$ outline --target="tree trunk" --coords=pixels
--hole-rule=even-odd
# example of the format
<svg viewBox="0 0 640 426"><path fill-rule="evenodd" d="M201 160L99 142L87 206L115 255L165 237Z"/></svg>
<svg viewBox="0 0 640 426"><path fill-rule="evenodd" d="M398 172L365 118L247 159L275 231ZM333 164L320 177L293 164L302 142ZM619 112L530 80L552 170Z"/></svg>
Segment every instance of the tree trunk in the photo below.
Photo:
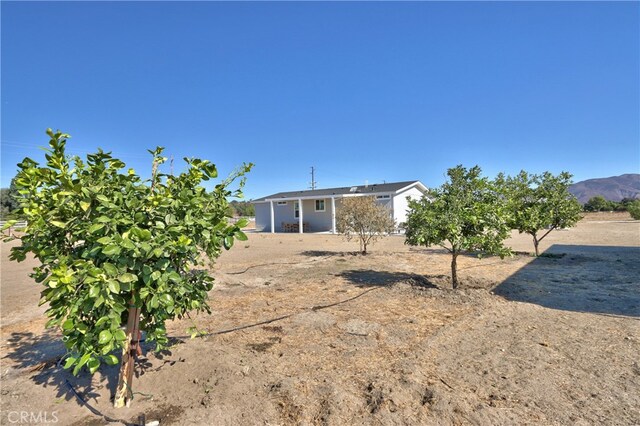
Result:
<svg viewBox="0 0 640 426"><path fill-rule="evenodd" d="M125 344L123 349L121 365L118 383L114 398L114 407L119 408L130 405L133 395L132 386L135 364L135 359L138 349L140 335L139 330L139 325L140 309L132 306L134 301L131 299L128 315Z"/></svg>
<svg viewBox="0 0 640 426"><path fill-rule="evenodd" d="M457 289L458 288L457 267L457 258L458 254L453 252L452 257L451 265L452 285L453 289Z"/></svg>
<svg viewBox="0 0 640 426"><path fill-rule="evenodd" d="M535 256L538 257L539 255L539 240L537 239L537 235L533 234L534 247L535 251Z"/></svg>

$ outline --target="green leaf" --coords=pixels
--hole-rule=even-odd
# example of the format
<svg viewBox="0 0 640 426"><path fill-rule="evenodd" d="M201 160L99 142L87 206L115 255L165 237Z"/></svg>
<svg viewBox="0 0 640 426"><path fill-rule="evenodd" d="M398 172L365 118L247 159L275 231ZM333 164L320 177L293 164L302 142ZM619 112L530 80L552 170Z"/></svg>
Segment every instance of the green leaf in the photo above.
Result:
<svg viewBox="0 0 640 426"><path fill-rule="evenodd" d="M238 230L235 234L235 238L240 241L247 241L248 239L247 235L243 232Z"/></svg>
<svg viewBox="0 0 640 426"><path fill-rule="evenodd" d="M62 325L63 330L70 330L74 328L74 323L71 319L67 319Z"/></svg>
<svg viewBox="0 0 640 426"><path fill-rule="evenodd" d="M91 203L90 202L82 201L81 200L80 205L81 209L86 212L90 207Z"/></svg>
<svg viewBox="0 0 640 426"><path fill-rule="evenodd" d="M177 283L181 281L181 275L174 271L171 271L168 275L168 280Z"/></svg>
<svg viewBox="0 0 640 426"><path fill-rule="evenodd" d="M112 242L112 238L109 236L106 236L102 237L97 240L96 241L101 244L106 245L110 244Z"/></svg>
<svg viewBox="0 0 640 426"><path fill-rule="evenodd" d="M158 308L159 304L159 303L158 299L156 295L153 295L149 303L150 308L154 309Z"/></svg>
<svg viewBox="0 0 640 426"><path fill-rule="evenodd" d="M96 300L94 303L94 308L98 308L99 307L104 303L104 299L102 295L100 295Z"/></svg>
<svg viewBox="0 0 640 426"><path fill-rule="evenodd" d="M233 246L234 240L232 236L226 236L224 239L224 248L228 250Z"/></svg>
<svg viewBox="0 0 640 426"><path fill-rule="evenodd" d="M98 343L102 345L103 345L110 342L111 341L113 337L110 331L108 330L102 330L99 334L99 336Z"/></svg>
<svg viewBox="0 0 640 426"><path fill-rule="evenodd" d="M100 365L100 363L99 359L93 358L91 358L87 363L87 365L91 374L95 373L95 371L97 371Z"/></svg>
<svg viewBox="0 0 640 426"><path fill-rule="evenodd" d="M89 227L88 232L91 234L93 234L99 231L104 228L105 224L103 223L96 223L98 224L94 224Z"/></svg>
<svg viewBox="0 0 640 426"><path fill-rule="evenodd" d="M119 254L121 250L120 247L114 244L110 244L102 249L102 253L108 256L111 256Z"/></svg>
<svg viewBox="0 0 640 426"><path fill-rule="evenodd" d="M77 360L77 358L73 357L68 357L63 367L65 369L69 369Z"/></svg>
<svg viewBox="0 0 640 426"><path fill-rule="evenodd" d="M118 358L114 355L107 355L103 357L105 361L106 364L110 365L114 365L118 364Z"/></svg>
<svg viewBox="0 0 640 426"><path fill-rule="evenodd" d="M118 280L123 283L136 282L138 279L139 278L135 275L131 273L125 273L118 276Z"/></svg>
<svg viewBox="0 0 640 426"><path fill-rule="evenodd" d="M59 221L55 220L50 220L52 221L47 222L59 228L63 228L63 230L66 226L66 223L64 222Z"/></svg>
<svg viewBox="0 0 640 426"><path fill-rule="evenodd" d="M17 220L9 220L2 226L1 230L3 231L12 227L17 223Z"/></svg>
<svg viewBox="0 0 640 426"><path fill-rule="evenodd" d="M89 297L92 298L97 298L100 293L100 289L98 285L94 285L90 287L89 292Z"/></svg>
<svg viewBox="0 0 640 426"><path fill-rule="evenodd" d="M95 327L99 327L100 326L106 322L109 321L109 317L105 316L98 319L99 320L95 323Z"/></svg>
<svg viewBox="0 0 640 426"><path fill-rule="evenodd" d="M126 339L126 332L121 329L117 329L113 334L114 337L116 341L122 341Z"/></svg>
<svg viewBox="0 0 640 426"><path fill-rule="evenodd" d="M173 305L174 303L172 296L170 294L164 293L166 294L162 294L159 298L160 302L164 305Z"/></svg>
<svg viewBox="0 0 640 426"><path fill-rule="evenodd" d="M126 238L122 240L120 244L122 247L127 249L132 250L136 248L136 246L132 241L127 238Z"/></svg>
<svg viewBox="0 0 640 426"><path fill-rule="evenodd" d="M112 277L117 275L118 271L118 270L115 265L112 264L108 262L106 262L102 264L102 266L103 268L107 274L107 275L112 276Z"/></svg>
<svg viewBox="0 0 640 426"><path fill-rule="evenodd" d="M89 359L91 355L92 354L86 353L80 359L76 365L73 371L73 375L77 375L81 369L87 362Z"/></svg>
<svg viewBox="0 0 640 426"><path fill-rule="evenodd" d="M113 343L114 343L113 341L109 343L102 347L101 351L100 351L102 355L104 355L108 354L112 351L114 346Z"/></svg>
<svg viewBox="0 0 640 426"><path fill-rule="evenodd" d="M118 281L114 280L110 280L108 283L108 287L110 292L116 294L120 293L120 284Z"/></svg>

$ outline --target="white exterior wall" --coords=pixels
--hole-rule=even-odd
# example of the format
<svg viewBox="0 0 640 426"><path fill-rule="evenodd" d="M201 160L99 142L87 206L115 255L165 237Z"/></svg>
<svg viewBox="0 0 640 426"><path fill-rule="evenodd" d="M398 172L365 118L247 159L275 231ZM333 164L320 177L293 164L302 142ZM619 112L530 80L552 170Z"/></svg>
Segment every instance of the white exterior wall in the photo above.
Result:
<svg viewBox="0 0 640 426"><path fill-rule="evenodd" d="M406 222L407 216L408 205L407 196L413 200L418 200L422 198L423 194L419 189L415 187L415 186L405 191L395 195L393 198L393 206L394 218L396 222L396 226Z"/></svg>
<svg viewBox="0 0 640 426"><path fill-rule="evenodd" d="M271 232L270 211L270 202L261 202L259 203L254 203L255 211L255 221L256 231L261 232Z"/></svg>
<svg viewBox="0 0 640 426"><path fill-rule="evenodd" d="M330 231L332 226L331 205L331 198L317 198L317 200L324 200L324 211L315 211L315 199L303 200L303 221L309 225L310 232L319 232Z"/></svg>

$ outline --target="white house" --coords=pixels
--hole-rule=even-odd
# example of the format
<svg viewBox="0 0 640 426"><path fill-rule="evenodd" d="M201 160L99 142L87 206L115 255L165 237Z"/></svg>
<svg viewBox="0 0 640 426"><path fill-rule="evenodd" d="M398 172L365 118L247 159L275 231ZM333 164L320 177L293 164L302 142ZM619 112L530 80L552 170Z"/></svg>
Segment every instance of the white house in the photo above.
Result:
<svg viewBox="0 0 640 426"><path fill-rule="evenodd" d="M427 192L427 188L419 181L401 182L325 189L285 192L278 193L252 201L255 206L256 224L256 231L267 232L336 232L336 211L339 210L343 199L348 197L367 196L375 196L378 203L387 207L398 225L406 221L408 202L407 198L419 199Z"/></svg>

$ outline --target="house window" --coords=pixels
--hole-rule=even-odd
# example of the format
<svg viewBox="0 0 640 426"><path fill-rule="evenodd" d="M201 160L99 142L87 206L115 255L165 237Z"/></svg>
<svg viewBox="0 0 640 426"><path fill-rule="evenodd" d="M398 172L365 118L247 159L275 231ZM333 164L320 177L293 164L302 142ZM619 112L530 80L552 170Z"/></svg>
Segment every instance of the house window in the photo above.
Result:
<svg viewBox="0 0 640 426"><path fill-rule="evenodd" d="M294 203L294 218L299 218L300 214L299 207L299 203L300 202L296 201Z"/></svg>
<svg viewBox="0 0 640 426"><path fill-rule="evenodd" d="M277 205L287 205L287 202L285 201L279 201L278 200Z"/></svg>
<svg viewBox="0 0 640 426"><path fill-rule="evenodd" d="M380 195L376 196L376 199L389 199L390 197L390 195Z"/></svg>
<svg viewBox="0 0 640 426"><path fill-rule="evenodd" d="M325 200L315 200L315 211L318 212L324 212L325 210Z"/></svg>

